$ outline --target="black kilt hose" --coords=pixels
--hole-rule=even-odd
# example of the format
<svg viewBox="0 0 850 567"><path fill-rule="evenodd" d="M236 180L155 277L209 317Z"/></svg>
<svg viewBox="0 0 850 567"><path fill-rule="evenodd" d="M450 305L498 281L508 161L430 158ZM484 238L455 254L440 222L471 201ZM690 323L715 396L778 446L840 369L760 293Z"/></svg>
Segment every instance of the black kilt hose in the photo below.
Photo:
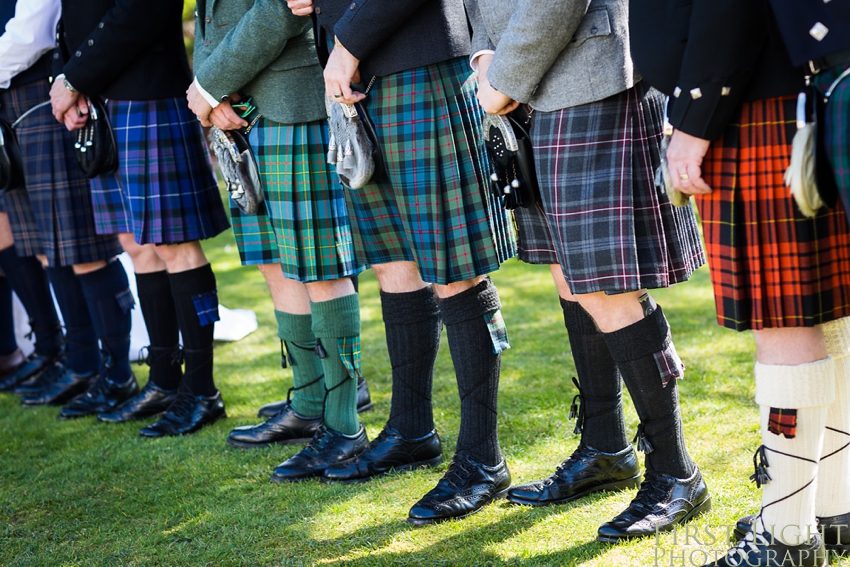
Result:
<svg viewBox="0 0 850 567"><path fill-rule="evenodd" d="M31 113L15 128L24 164L26 187L7 192L3 197L4 209L8 214L17 252L25 257L45 253L50 267L68 266L108 259L120 253L121 248L116 236L96 234L89 181L81 172L73 155L73 136L53 116L49 104ZM10 122L38 104L49 99L50 85L47 78L7 90L0 90L0 116Z"/></svg>
<svg viewBox="0 0 850 567"><path fill-rule="evenodd" d="M520 260L536 264L559 264L574 295L598 292L617 293L665 287L687 280L705 261L693 208L673 206L664 191L654 187L654 173L660 163L660 142L663 126L663 95L642 82L632 88L600 101L553 112L534 111L531 132L542 201L541 206L516 210Z"/></svg>

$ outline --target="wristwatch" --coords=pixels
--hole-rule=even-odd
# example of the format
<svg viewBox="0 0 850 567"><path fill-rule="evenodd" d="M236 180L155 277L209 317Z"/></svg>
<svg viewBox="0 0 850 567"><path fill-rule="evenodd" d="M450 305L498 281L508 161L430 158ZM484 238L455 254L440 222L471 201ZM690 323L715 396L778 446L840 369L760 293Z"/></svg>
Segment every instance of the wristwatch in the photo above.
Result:
<svg viewBox="0 0 850 567"><path fill-rule="evenodd" d="M77 91L71 84L66 77L63 76L63 83L65 88L69 91L73 93L76 93Z"/></svg>

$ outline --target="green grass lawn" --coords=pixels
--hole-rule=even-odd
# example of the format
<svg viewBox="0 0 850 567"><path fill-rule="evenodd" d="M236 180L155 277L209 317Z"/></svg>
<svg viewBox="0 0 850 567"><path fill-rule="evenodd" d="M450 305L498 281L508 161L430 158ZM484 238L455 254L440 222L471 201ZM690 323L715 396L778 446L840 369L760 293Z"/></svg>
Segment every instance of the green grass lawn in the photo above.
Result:
<svg viewBox="0 0 850 567"><path fill-rule="evenodd" d="M705 553L726 550L724 526L757 509L760 494L747 479L759 440L752 374L753 338L717 327L707 270L701 269L690 283L654 293L671 322L678 350L688 369L680 387L689 451L701 468L712 493L714 511L694 522L690 531L613 546L595 543L596 528L626 506L634 491L594 495L569 505L535 509L498 503L465 520L416 529L405 522L409 507L437 482L447 467L388 476L362 485L330 486L314 481L285 485L268 482L272 468L298 450L298 446L239 451L223 442L232 426L255 423L257 406L283 397L292 375L279 367L279 347L270 300L259 271L241 266L230 232L205 246L216 271L221 302L228 307L255 309L261 328L240 342L216 345L216 379L227 404L228 418L189 437L147 441L138 437L139 424L104 425L91 418L68 422L56 420L57 408L23 409L13 395L0 395L0 566L113 565L117 566L410 565L700 565ZM513 348L503 355L499 407L502 443L515 483L546 477L578 444L567 417L574 390L570 381L575 371L556 295L547 269L510 262L492 276L500 291ZM371 437L379 432L390 409L390 367L386 353L376 279L369 272L361 278L364 370L376 409L362 416ZM434 390L435 417L450 459L459 423L459 404L448 348L444 342L437 363ZM626 399L628 428L634 432L638 419ZM148 367L137 367L139 381L145 382ZM850 560L832 559L832 565L850 565Z"/></svg>

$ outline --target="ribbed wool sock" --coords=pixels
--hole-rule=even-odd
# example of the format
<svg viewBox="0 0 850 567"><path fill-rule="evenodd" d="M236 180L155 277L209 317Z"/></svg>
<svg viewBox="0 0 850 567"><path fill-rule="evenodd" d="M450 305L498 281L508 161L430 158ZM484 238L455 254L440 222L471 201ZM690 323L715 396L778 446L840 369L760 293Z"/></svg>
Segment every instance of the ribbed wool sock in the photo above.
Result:
<svg viewBox="0 0 850 567"><path fill-rule="evenodd" d="M310 303L313 321L313 332L322 346L320 356L325 377L325 386L327 394L324 415L324 422L329 428L347 435L353 435L359 431L360 423L356 410L356 390L357 380L361 373L360 366L361 349L360 344L360 323L359 298L357 294L353 294L327 301Z"/></svg>
<svg viewBox="0 0 850 567"><path fill-rule="evenodd" d="M0 250L0 266L5 274L8 282L21 301L30 319L30 323L35 336L35 352L45 356L56 356L61 352L63 345L63 337L57 314L55 310L46 273L41 264L35 257L24 257L16 255L15 246Z"/></svg>
<svg viewBox="0 0 850 567"><path fill-rule="evenodd" d="M91 320L107 357L104 363L104 369L109 380L116 384L123 384L133 375L129 360L131 321L131 311L135 301L130 291L127 275L121 263L117 261L113 261L101 269L84 274L77 275L90 312Z"/></svg>
<svg viewBox="0 0 850 567"><path fill-rule="evenodd" d="M416 291L401 293L380 293L389 359L392 367L392 395L390 416L386 425L395 429L405 438L414 439L427 435L435 428L431 401L434 365L439 348L442 325L440 314L432 288L429 286Z"/></svg>
<svg viewBox="0 0 850 567"><path fill-rule="evenodd" d="M215 386L213 376L213 346L214 324L219 318L215 276L210 265L206 265L194 269L169 274L173 299L180 330L182 334L186 366L183 378L185 384L194 394L209 397L215 396L218 390Z"/></svg>
<svg viewBox="0 0 850 567"><path fill-rule="evenodd" d="M822 325L828 353L834 360L836 384L834 401L828 407L822 454L820 461L815 512L818 517L830 517L850 513L850 316Z"/></svg>
<svg viewBox="0 0 850 567"><path fill-rule="evenodd" d="M182 379L182 372L179 348L179 327L175 307L172 299L171 283L167 272L163 270L144 274L135 274L139 303L149 336L148 361L150 368L149 380L161 389L174 390L178 388Z"/></svg>
<svg viewBox="0 0 850 567"><path fill-rule="evenodd" d="M581 390L580 397L581 406L577 418L576 430L581 429L582 443L597 450L610 453L618 452L628 447L621 398L621 380L615 363L611 356L602 334L593 319L579 303L560 298L565 323Z"/></svg>
<svg viewBox="0 0 850 567"><path fill-rule="evenodd" d="M98 343L98 336L93 325L87 298L84 294L82 286L71 266L58 268L48 268L47 273L64 320L66 330L65 341L65 366L80 376L99 372L101 361Z"/></svg>
<svg viewBox="0 0 850 567"><path fill-rule="evenodd" d="M644 451L646 468L680 478L691 478L694 464L686 449L679 406L677 375L681 375L683 367L672 343L669 325L659 305L654 310L643 319L617 331L603 334L611 354L628 389L641 422L638 433L638 449Z"/></svg>
<svg viewBox="0 0 850 567"><path fill-rule="evenodd" d="M438 301L443 322L446 326L449 346L456 375L461 402L461 421L457 444L457 451L467 451L475 460L492 467L501 462L502 458L498 437L497 402L500 371L501 350L508 348L506 330L499 310L501 306L497 290L488 278L475 286L458 294Z"/></svg>
<svg viewBox="0 0 850 567"><path fill-rule="evenodd" d="M322 416L325 390L324 373L321 360L316 353L316 337L312 330L312 316L286 313L276 310L274 312L278 327L278 337L285 343L287 361L293 372L293 390L291 400L292 408L298 413L306 417Z"/></svg>
<svg viewBox="0 0 850 567"><path fill-rule="evenodd" d="M12 304L12 291L5 276L0 276L0 356L6 356L15 352L18 348L15 336L15 329Z"/></svg>
<svg viewBox="0 0 850 567"><path fill-rule="evenodd" d="M792 366L767 365L756 363L755 370L756 384L756 401L760 409L763 454L767 461L770 480L763 484L761 526L779 540L789 545L798 545L808 539L807 533L816 533L815 502L818 483L818 464L822 448L828 407L835 397L835 365L831 357L817 362Z"/></svg>

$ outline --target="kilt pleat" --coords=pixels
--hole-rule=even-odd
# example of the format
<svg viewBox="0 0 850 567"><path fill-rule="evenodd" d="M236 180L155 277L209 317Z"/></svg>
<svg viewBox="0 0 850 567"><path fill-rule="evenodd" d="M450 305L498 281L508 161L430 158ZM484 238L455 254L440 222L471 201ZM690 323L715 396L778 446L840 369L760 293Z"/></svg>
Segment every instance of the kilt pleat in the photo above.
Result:
<svg viewBox="0 0 850 567"><path fill-rule="evenodd" d="M532 263L559 263L572 292L578 294L600 292L616 293L666 287L685 280L706 261L693 209L673 206L664 191L654 187L654 173L660 161L660 141L663 125L663 96L641 82L633 88L598 102L552 112L534 112L531 133L541 194L541 207L515 210L519 236L520 259Z"/></svg>
<svg viewBox="0 0 850 567"><path fill-rule="evenodd" d="M7 192L3 198L18 253L24 255L45 254L51 267L67 266L107 259L121 253L121 247L116 237L96 233L89 181L82 173L73 155L73 136L53 117L50 107L45 106L28 115L15 129L22 155L26 187ZM11 122L23 113L49 98L50 85L46 79L6 90L0 90L0 115Z"/></svg>
<svg viewBox="0 0 850 567"><path fill-rule="evenodd" d="M790 162L791 142L796 129L795 114L796 97L788 96L745 103L737 120L728 126L722 138L712 144L703 162L703 177L714 190L711 194L698 196L697 201L702 219L719 324L735 330L813 326L847 316L850 312L850 232L841 203L831 209L822 209L814 219L805 218L800 212L783 180L784 172Z"/></svg>
<svg viewBox="0 0 850 567"><path fill-rule="evenodd" d="M108 101L107 106L118 145L119 169L114 175L104 176L92 180L92 191L95 198L98 231L103 233L132 232L138 243L172 244L210 238L228 229L229 223L211 167L208 152L199 123L189 110L184 99L175 98L146 101Z"/></svg>
<svg viewBox="0 0 850 567"><path fill-rule="evenodd" d="M346 191L354 224L356 253L370 265L399 261L412 261L416 263L424 280L431 283L445 284L465 280L497 270L500 264L515 254L515 236L510 218L488 190L488 164L481 136L481 110L475 99L477 82L464 57L377 78L366 102L366 108L377 130L387 176L371 182L361 189Z"/></svg>
<svg viewBox="0 0 850 567"><path fill-rule="evenodd" d="M327 124L323 121L301 124L282 124L261 118L248 136L257 158L265 199L257 215L245 215L231 201L231 215L234 232L243 264L263 264L279 262L285 277L303 282L334 280L359 273L365 268L355 257L353 241L342 185L326 163L325 149L328 142Z"/></svg>

